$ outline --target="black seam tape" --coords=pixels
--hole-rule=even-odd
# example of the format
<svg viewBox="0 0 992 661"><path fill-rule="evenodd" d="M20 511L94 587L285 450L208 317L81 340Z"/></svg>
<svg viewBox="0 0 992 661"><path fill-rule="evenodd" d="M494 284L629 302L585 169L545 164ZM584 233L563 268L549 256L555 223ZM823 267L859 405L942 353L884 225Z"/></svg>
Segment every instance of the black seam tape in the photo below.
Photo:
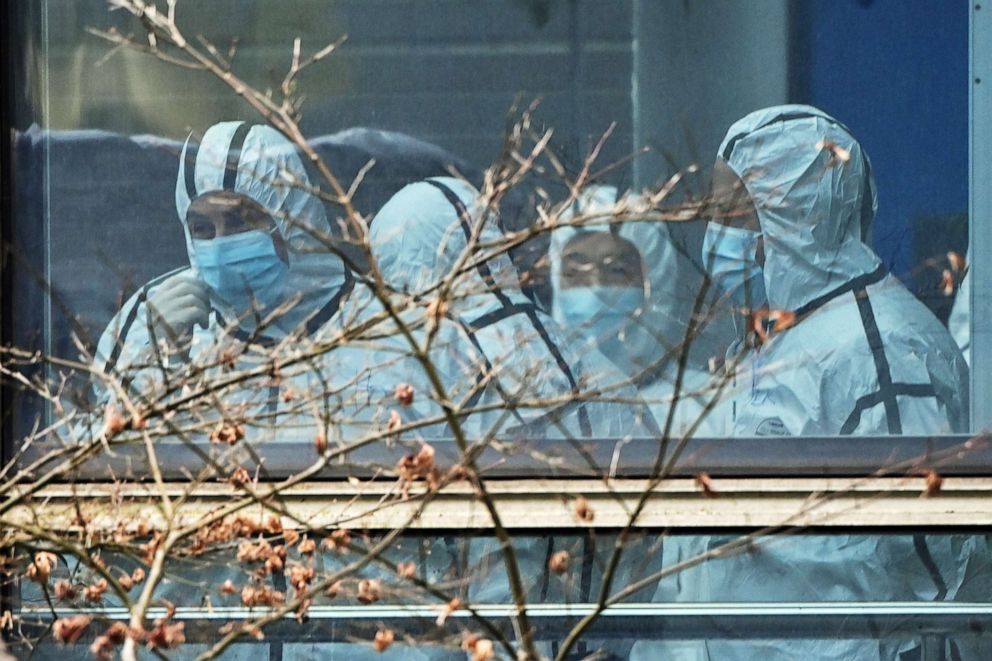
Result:
<svg viewBox="0 0 992 661"><path fill-rule="evenodd" d="M931 554L923 534L913 534L913 540L914 548L921 561L927 570L937 590L936 601L943 601L946 597L948 590L946 583L943 578L938 567Z"/></svg>
<svg viewBox="0 0 992 661"><path fill-rule="evenodd" d="M134 305L129 312L119 331L114 347L104 366L104 373L109 374L116 366L125 345L127 336L136 319L140 306L146 302L149 291L169 277L187 269L187 267L180 267L160 276L147 283L142 287Z"/></svg>
<svg viewBox="0 0 992 661"><path fill-rule="evenodd" d="M307 322L307 326L308 334L314 334L336 313L345 297L353 290L355 281L350 270L345 269L345 281L336 293L320 311Z"/></svg>
<svg viewBox="0 0 992 661"><path fill-rule="evenodd" d="M864 289L870 285L880 282L888 273L884 265L880 265L875 271L855 278L827 293L813 299L794 311L797 319L797 323L830 301L846 293Z"/></svg>
<svg viewBox="0 0 992 661"><path fill-rule="evenodd" d="M883 402L886 393L876 391L861 397L856 401L855 406L840 430L840 435L851 435L859 425L863 412ZM897 396L925 398L930 397L938 398L935 388L932 384L912 384L894 383L890 390Z"/></svg>
<svg viewBox="0 0 992 661"><path fill-rule="evenodd" d="M194 200L198 195L195 182L195 171L198 149L193 143L187 142L184 165L184 176L186 192L190 201Z"/></svg>
<svg viewBox="0 0 992 661"><path fill-rule="evenodd" d="M234 192L239 165L242 147L247 136L253 126L243 121L238 127L234 133L228 150L223 181L223 190L227 191Z"/></svg>
<svg viewBox="0 0 992 661"><path fill-rule="evenodd" d="M865 333L873 358L883 404L885 408L889 434L902 434L902 428L900 415L891 377L891 372L869 297L866 289L860 289L854 292Z"/></svg>
<svg viewBox="0 0 992 661"><path fill-rule="evenodd" d="M569 383L572 392L577 395L580 390L570 367L565 360L556 344L552 341L544 325L538 316L534 308L525 312L547 348L554 358L559 369L564 375ZM469 223L470 215L462 202L452 190L445 185L433 180L426 180L426 182L438 189L455 209L467 241L471 241L471 228ZM483 262L478 264L477 270L486 284L504 307L510 307L514 304L497 286L488 264ZM583 404L579 411L579 422L582 433L588 437L592 437L592 429L587 410Z"/></svg>

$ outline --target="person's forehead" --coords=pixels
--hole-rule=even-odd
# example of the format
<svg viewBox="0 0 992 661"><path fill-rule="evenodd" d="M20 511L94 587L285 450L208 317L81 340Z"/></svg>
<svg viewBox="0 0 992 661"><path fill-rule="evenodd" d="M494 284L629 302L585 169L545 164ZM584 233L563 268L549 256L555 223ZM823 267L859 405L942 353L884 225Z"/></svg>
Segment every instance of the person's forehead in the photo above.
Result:
<svg viewBox="0 0 992 661"><path fill-rule="evenodd" d="M623 238L607 232L584 232L570 239L563 250L563 255L567 256L579 254L590 255L607 255L611 256L620 255L637 254L637 248L627 240Z"/></svg>
<svg viewBox="0 0 992 661"><path fill-rule="evenodd" d="M213 191L199 196L191 202L190 208L199 211L216 210L220 211L245 207L252 207L261 209L261 205L256 201L250 197L242 194L229 191Z"/></svg>

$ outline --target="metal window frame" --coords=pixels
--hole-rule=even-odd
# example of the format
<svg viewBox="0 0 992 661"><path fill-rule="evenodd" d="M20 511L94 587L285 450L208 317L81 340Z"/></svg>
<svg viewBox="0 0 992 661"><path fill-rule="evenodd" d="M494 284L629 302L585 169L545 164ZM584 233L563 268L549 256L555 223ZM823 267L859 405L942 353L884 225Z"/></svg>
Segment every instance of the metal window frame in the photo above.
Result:
<svg viewBox="0 0 992 661"><path fill-rule="evenodd" d="M971 331L971 405L973 430L984 430L992 421L992 296L982 283L992 282L992 263L985 258L992 255L992 5L980 0L972 3L970 14L969 68L970 72L969 107L969 252L971 287L970 315Z"/></svg>

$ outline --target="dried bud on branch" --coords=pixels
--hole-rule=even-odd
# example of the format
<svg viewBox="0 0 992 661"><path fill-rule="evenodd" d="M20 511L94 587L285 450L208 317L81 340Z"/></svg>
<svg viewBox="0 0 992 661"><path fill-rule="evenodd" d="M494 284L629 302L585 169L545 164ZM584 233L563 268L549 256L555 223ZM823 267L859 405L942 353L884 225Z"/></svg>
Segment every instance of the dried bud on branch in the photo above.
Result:
<svg viewBox="0 0 992 661"><path fill-rule="evenodd" d="M184 631L185 624L181 622L177 623L170 622L171 617L167 617L156 620L153 629L149 632L147 640L147 647L150 649L162 648L163 649L172 649L186 642Z"/></svg>
<svg viewBox="0 0 992 661"><path fill-rule="evenodd" d="M405 383L401 383L395 387L394 394L396 401L403 406L410 406L414 400L414 389L412 385Z"/></svg>
<svg viewBox="0 0 992 661"><path fill-rule="evenodd" d="M821 140L816 145L816 150L828 150L831 154L829 164L832 165L838 162L841 163L847 163L851 157L850 151L828 140Z"/></svg>
<svg viewBox="0 0 992 661"><path fill-rule="evenodd" d="M462 646L463 650L472 654L471 661L489 661L495 657L495 653L494 646L491 640L482 637L477 634L469 634L463 639Z"/></svg>
<svg viewBox="0 0 992 661"><path fill-rule="evenodd" d="M53 625L53 635L56 641L62 644L70 644L76 642L82 635L92 621L91 617L84 615L78 615L57 620Z"/></svg>
<svg viewBox="0 0 992 661"><path fill-rule="evenodd" d="M289 576L289 581L293 588L298 592L305 592L308 588L314 576L314 568L296 564L290 567Z"/></svg>
<svg viewBox="0 0 992 661"><path fill-rule="evenodd" d="M241 600L243 605L250 608L257 606L278 606L285 603L285 596L282 592L274 590L266 586L257 586L246 585L243 589L241 595Z"/></svg>
<svg viewBox="0 0 992 661"><path fill-rule="evenodd" d="M308 537L304 537L297 547L297 551L302 555L312 555L316 550L316 542L312 539Z"/></svg>
<svg viewBox="0 0 992 661"><path fill-rule="evenodd" d="M338 529L333 532L323 540L321 546L328 550L340 553L347 550L351 542L351 538L349 532L345 529Z"/></svg>
<svg viewBox="0 0 992 661"><path fill-rule="evenodd" d="M715 487L712 479L705 471L694 475L694 480L697 486L706 497L715 497L718 495L718 491Z"/></svg>
<svg viewBox="0 0 992 661"><path fill-rule="evenodd" d="M117 407L113 404L107 404L104 413L104 424L103 433L107 439L111 439L126 428L126 421Z"/></svg>
<svg viewBox="0 0 992 661"><path fill-rule="evenodd" d="M96 638L90 647L90 651L98 660L112 659L114 650L118 645L122 644L131 633L127 626L122 622L114 622L103 635Z"/></svg>
<svg viewBox="0 0 992 661"><path fill-rule="evenodd" d="M209 439L211 443L225 443L229 445L233 445L244 438L246 433L245 426L242 424L226 421L219 424L209 435Z"/></svg>
<svg viewBox="0 0 992 661"><path fill-rule="evenodd" d="M382 595L382 586L380 581L375 579L364 579L358 582L358 591L356 597L358 601L364 604L374 603L380 599Z"/></svg>
<svg viewBox="0 0 992 661"><path fill-rule="evenodd" d="M27 577L31 580L38 583L46 583L50 577L51 573L58 564L58 557L52 552L42 551L35 554L33 561L28 567L26 571Z"/></svg>
<svg viewBox="0 0 992 661"><path fill-rule="evenodd" d="M583 496L580 496L573 501L574 512L579 520L586 523L591 523L594 519L594 512L587 499Z"/></svg>
<svg viewBox="0 0 992 661"><path fill-rule="evenodd" d="M436 626L443 627L447 619L450 615L462 607L462 603L459 598L454 598L443 606L436 620Z"/></svg>
<svg viewBox="0 0 992 661"><path fill-rule="evenodd" d="M755 310L750 313L750 326L759 339L762 344L768 341L771 333L776 333L784 331L793 326L796 322L796 315L792 311L780 310L759 309Z"/></svg>
<svg viewBox="0 0 992 661"><path fill-rule="evenodd" d="M122 588L126 591L130 591L134 587L134 583L131 578L129 574L121 574L118 578L118 582Z"/></svg>
<svg viewBox="0 0 992 661"><path fill-rule="evenodd" d="M387 424L387 431L394 432L402 426L402 419L399 413L395 410L391 410Z"/></svg>
<svg viewBox="0 0 992 661"><path fill-rule="evenodd" d="M374 647L377 652L382 652L389 648L393 644L395 636L393 631L390 629L379 629L375 635L373 643Z"/></svg>
<svg viewBox="0 0 992 661"><path fill-rule="evenodd" d="M251 483L252 479L247 470L243 467L239 467L236 471L234 471L228 479L228 482L234 487L239 488Z"/></svg>
<svg viewBox="0 0 992 661"><path fill-rule="evenodd" d="M54 593L57 600L62 601L68 601L74 599L78 596L78 591L74 585L69 581L63 579L57 581L54 586Z"/></svg>
<svg viewBox="0 0 992 661"><path fill-rule="evenodd" d="M84 591L84 596L87 601L98 603L102 601L103 595L109 587L106 579L101 578L94 583L86 587Z"/></svg>
<svg viewBox="0 0 992 661"><path fill-rule="evenodd" d="M925 497L932 497L938 495L942 488L943 480L942 476L935 471L931 470L925 474L925 487L922 495Z"/></svg>
<svg viewBox="0 0 992 661"><path fill-rule="evenodd" d="M548 566L551 571L557 574L563 574L569 570L570 556L568 550L561 550L553 554L549 560Z"/></svg>
<svg viewBox="0 0 992 661"><path fill-rule="evenodd" d="M416 454L406 455L397 463L396 470L399 476L403 481L410 482L430 476L435 469L434 458L435 452L432 446L425 443Z"/></svg>

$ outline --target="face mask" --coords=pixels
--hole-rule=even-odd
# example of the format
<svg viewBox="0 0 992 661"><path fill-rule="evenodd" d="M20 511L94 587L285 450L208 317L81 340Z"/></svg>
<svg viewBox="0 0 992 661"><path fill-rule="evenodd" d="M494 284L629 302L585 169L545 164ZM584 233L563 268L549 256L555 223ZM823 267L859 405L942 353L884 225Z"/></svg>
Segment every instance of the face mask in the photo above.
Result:
<svg viewBox="0 0 992 661"><path fill-rule="evenodd" d="M567 333L576 333L599 344L618 334L643 305L643 290L638 287L601 287L575 287L562 289L557 292L559 299L558 309L563 313Z"/></svg>
<svg viewBox="0 0 992 661"><path fill-rule="evenodd" d="M267 231L253 230L207 240L194 239L193 244L200 273L207 285L240 316L247 314L253 310L253 302L262 314L282 301L282 281L289 268L277 255L271 235Z"/></svg>
<svg viewBox="0 0 992 661"><path fill-rule="evenodd" d="M767 305L762 268L758 265L756 254L758 241L762 235L758 232L709 222L707 227L703 243L703 262L716 288L722 295L729 296L735 305L754 309Z"/></svg>

